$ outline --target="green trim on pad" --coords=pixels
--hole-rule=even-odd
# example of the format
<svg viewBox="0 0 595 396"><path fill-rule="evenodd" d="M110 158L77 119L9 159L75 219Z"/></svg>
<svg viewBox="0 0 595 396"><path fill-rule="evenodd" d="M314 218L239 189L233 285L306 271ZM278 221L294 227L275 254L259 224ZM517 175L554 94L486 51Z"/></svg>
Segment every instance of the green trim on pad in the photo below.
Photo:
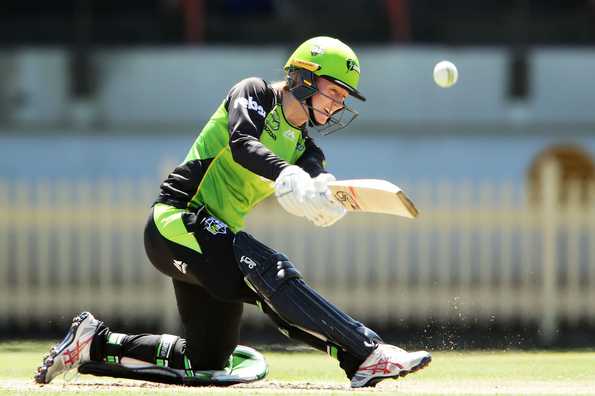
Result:
<svg viewBox="0 0 595 396"><path fill-rule="evenodd" d="M116 345L122 345L122 343L126 335L127 334L119 333L110 333L108 337L107 343L109 344Z"/></svg>
<svg viewBox="0 0 595 396"><path fill-rule="evenodd" d="M327 348L328 354L333 358L338 360L338 348L334 346L330 345Z"/></svg>
<svg viewBox="0 0 595 396"><path fill-rule="evenodd" d="M263 355L252 348L238 345L230 357L228 364L223 370L212 371L206 370L196 370L191 380L206 385L226 386L240 383L247 383L256 381L265 378L268 373L268 367Z"/></svg>
<svg viewBox="0 0 595 396"><path fill-rule="evenodd" d="M185 376L188 377L193 377L194 375L194 373L192 369L191 363L187 356L184 355L184 360Z"/></svg>
<svg viewBox="0 0 595 396"><path fill-rule="evenodd" d="M117 356L113 356L109 355L107 356L106 357L106 363L111 364L118 364L119 362L119 358Z"/></svg>

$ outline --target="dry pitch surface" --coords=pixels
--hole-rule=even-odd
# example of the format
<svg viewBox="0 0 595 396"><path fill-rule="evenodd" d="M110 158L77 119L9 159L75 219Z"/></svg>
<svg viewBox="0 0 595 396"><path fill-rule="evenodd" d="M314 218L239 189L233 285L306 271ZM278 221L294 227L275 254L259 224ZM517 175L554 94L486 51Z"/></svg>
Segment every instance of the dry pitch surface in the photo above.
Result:
<svg viewBox="0 0 595 396"><path fill-rule="evenodd" d="M595 395L595 352L504 352L500 351L478 352L439 352L434 354L434 360L428 368L399 380L386 380L373 389L351 390L336 362L317 352L284 353L280 352L265 353L271 369L267 379L256 383L223 388L188 388L137 381L81 376L71 382L66 382L61 378L49 385L40 386L32 382L30 375L50 343L31 343L0 343L0 395L135 395L305 395L389 394L402 395Z"/></svg>

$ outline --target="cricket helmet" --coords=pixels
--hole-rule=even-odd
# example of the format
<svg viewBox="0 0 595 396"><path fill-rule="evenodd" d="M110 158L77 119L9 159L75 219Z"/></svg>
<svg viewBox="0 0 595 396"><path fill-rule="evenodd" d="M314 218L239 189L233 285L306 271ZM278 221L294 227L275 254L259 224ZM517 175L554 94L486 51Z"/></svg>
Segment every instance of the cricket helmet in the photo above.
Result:
<svg viewBox="0 0 595 396"><path fill-rule="evenodd" d="M299 81L293 83L295 89L294 94L299 100L303 100L315 94L317 90L314 78L309 78L313 75L327 79L346 89L351 95L363 101L367 100L357 89L360 77L360 67L358 58L351 48L339 40L331 37L320 36L308 40L303 43L294 51L285 64L284 68L287 73L294 71L302 71Z"/></svg>

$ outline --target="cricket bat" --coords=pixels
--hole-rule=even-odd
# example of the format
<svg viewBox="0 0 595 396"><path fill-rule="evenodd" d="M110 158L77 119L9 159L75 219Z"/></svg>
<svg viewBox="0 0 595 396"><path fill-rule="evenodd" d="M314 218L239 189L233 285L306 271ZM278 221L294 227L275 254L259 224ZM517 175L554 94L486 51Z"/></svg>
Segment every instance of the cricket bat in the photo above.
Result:
<svg viewBox="0 0 595 396"><path fill-rule="evenodd" d="M332 199L338 202L348 211L382 213L400 216L413 219L417 217L419 212L413 203L399 187L392 183L385 180L375 179L354 179L350 180L340 180L329 182L328 186L332 194Z"/></svg>

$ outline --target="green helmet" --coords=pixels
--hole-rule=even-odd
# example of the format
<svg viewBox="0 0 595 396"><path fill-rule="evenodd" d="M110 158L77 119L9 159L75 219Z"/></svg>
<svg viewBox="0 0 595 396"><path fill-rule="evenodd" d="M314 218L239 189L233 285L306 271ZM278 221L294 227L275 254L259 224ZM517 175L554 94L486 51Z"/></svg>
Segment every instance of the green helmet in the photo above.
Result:
<svg viewBox="0 0 595 396"><path fill-rule="evenodd" d="M295 69L304 69L308 70L318 77L323 77L330 80L348 90L351 95L361 100L367 100L363 96L357 89L360 76L360 68L358 59L352 49L339 40L334 38L321 36L310 39L301 44L293 53L289 58L284 67L286 72Z"/></svg>

